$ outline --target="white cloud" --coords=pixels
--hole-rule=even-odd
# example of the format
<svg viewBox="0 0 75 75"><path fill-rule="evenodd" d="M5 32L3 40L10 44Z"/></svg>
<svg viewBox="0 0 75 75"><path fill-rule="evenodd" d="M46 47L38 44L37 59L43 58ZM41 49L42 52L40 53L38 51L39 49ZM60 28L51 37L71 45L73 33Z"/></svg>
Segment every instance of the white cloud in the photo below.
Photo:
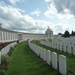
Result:
<svg viewBox="0 0 75 75"><path fill-rule="evenodd" d="M22 2L24 0L9 0L10 3L14 5L18 2Z"/></svg>
<svg viewBox="0 0 75 75"><path fill-rule="evenodd" d="M48 26L54 31L54 34L57 34L58 32L62 32L61 33L68 29L70 31L71 31L71 29L75 28L71 26L73 25L67 24L62 24L64 23L60 24L62 23L58 24L53 24L53 23L42 20L36 20L32 18L32 17L27 14L22 14L22 11L25 11L18 8L13 7L8 5L3 4L5 3L0 2L0 22L2 23L2 27L8 29L16 30L19 31L31 33L44 33L46 30Z"/></svg>
<svg viewBox="0 0 75 75"><path fill-rule="evenodd" d="M54 17L57 12L54 6L53 5L52 3L49 8L48 6L48 10L43 14L47 17L50 18L54 18Z"/></svg>
<svg viewBox="0 0 75 75"><path fill-rule="evenodd" d="M21 31L25 32L23 31L31 33L33 32L34 33L40 33L38 32L43 33L44 33L48 26L52 27L51 23L52 25L52 23L41 20L35 20L30 16L26 14L25 13L24 15L20 12L24 10L21 10L21 9L10 6L4 5L0 2L0 22L2 23L2 27L7 29L18 30L16 31ZM41 27L40 28L40 26L41 26Z"/></svg>
<svg viewBox="0 0 75 75"><path fill-rule="evenodd" d="M53 29L55 30L53 31L57 33L54 34L60 33L64 33L66 30L70 32L71 34L72 28L73 30L72 25L68 24L58 23L60 24L56 24Z"/></svg>
<svg viewBox="0 0 75 75"><path fill-rule="evenodd" d="M75 15L75 7L74 9L75 5L75 3L74 5L75 0L45 0L48 4L48 9L44 14L45 16L51 18L52 16L52 18L56 16L57 18L62 19L64 18L69 19L74 17Z"/></svg>
<svg viewBox="0 0 75 75"><path fill-rule="evenodd" d="M46 0L44 1L49 2L51 0Z"/></svg>
<svg viewBox="0 0 75 75"><path fill-rule="evenodd" d="M39 11L41 10L37 9L36 10L30 13L30 15L34 15L39 16L41 12Z"/></svg>

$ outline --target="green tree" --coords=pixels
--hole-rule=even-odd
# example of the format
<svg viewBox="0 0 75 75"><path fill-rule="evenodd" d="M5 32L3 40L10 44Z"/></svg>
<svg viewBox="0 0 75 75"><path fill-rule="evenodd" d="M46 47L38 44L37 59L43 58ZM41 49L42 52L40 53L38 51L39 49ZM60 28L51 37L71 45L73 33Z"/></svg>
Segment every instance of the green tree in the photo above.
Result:
<svg viewBox="0 0 75 75"><path fill-rule="evenodd" d="M72 30L71 35L72 36L74 36L74 32Z"/></svg>
<svg viewBox="0 0 75 75"><path fill-rule="evenodd" d="M75 36L75 32L73 32L73 36Z"/></svg>
<svg viewBox="0 0 75 75"><path fill-rule="evenodd" d="M65 31L64 36L65 38L70 37L70 33L67 31Z"/></svg>

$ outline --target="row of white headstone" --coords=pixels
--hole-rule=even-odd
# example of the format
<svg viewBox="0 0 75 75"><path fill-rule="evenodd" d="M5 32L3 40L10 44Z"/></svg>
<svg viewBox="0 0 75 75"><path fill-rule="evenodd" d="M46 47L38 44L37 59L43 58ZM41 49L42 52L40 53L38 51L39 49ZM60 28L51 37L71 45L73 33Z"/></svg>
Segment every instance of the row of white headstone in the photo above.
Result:
<svg viewBox="0 0 75 75"><path fill-rule="evenodd" d="M67 52L67 53L75 55L75 45L68 44L62 43L52 42L44 41L40 41L40 43L49 47L52 48L56 49L60 51Z"/></svg>
<svg viewBox="0 0 75 75"><path fill-rule="evenodd" d="M54 38L53 37L52 42L62 43L74 45L75 43L75 37L64 38L62 37L60 38Z"/></svg>
<svg viewBox="0 0 75 75"><path fill-rule="evenodd" d="M13 47L18 43L14 42L10 44L3 48L0 52L0 65L1 63L1 56L7 54L9 51L11 46L12 47Z"/></svg>
<svg viewBox="0 0 75 75"><path fill-rule="evenodd" d="M32 51L35 52L35 54L37 54L38 56L40 56L41 59L43 59L48 65L52 65L53 68L55 69L58 70L58 68L59 68L59 71L62 75L67 75L67 65L66 65L66 57L64 55L59 55L59 65L58 65L58 63L57 63L57 53L53 52L51 53L51 51L49 50L44 49L42 47L37 46L29 42L28 44ZM59 66L59 67L58 67Z"/></svg>

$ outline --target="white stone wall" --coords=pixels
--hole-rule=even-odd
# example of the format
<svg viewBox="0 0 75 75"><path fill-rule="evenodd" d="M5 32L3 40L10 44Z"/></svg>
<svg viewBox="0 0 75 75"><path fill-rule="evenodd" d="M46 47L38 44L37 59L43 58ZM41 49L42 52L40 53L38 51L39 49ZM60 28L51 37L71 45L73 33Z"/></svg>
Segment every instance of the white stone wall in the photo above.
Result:
<svg viewBox="0 0 75 75"><path fill-rule="evenodd" d="M9 42L14 41L19 39L17 37L16 39L17 33L11 32L0 31L0 42Z"/></svg>
<svg viewBox="0 0 75 75"><path fill-rule="evenodd" d="M6 30L8 31L2 31L1 29L0 34L0 42L9 42L19 40L34 39L41 39L48 38L46 34L37 34L25 33L18 32L10 31Z"/></svg>
<svg viewBox="0 0 75 75"><path fill-rule="evenodd" d="M27 33L23 34L23 39L42 39L47 38L47 35L43 34L25 34Z"/></svg>

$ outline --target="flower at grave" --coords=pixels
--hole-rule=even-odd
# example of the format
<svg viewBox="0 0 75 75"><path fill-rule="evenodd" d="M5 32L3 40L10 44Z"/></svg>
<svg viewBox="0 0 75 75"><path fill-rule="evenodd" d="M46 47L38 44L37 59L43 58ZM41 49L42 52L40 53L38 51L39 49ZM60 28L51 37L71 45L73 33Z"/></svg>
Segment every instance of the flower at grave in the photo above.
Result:
<svg viewBox="0 0 75 75"><path fill-rule="evenodd" d="M8 61L6 61L5 63L5 67L7 70L8 66Z"/></svg>
<svg viewBox="0 0 75 75"><path fill-rule="evenodd" d="M5 43L1 43L1 46L4 47L8 44Z"/></svg>
<svg viewBox="0 0 75 75"><path fill-rule="evenodd" d="M17 43L19 43L19 40L17 40Z"/></svg>

